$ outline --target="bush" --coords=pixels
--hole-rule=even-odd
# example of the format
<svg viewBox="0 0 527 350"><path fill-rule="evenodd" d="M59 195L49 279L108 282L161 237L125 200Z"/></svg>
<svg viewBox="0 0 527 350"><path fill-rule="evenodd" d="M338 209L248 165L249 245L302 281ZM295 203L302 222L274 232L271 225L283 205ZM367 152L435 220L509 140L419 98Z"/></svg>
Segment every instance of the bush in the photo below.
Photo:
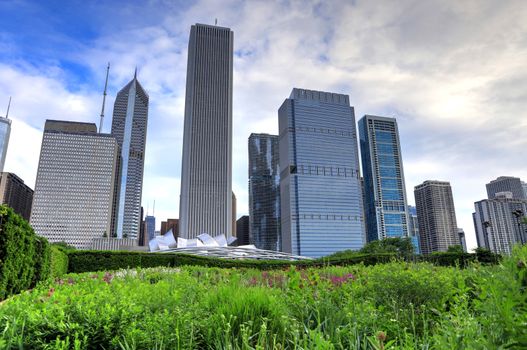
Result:
<svg viewBox="0 0 527 350"><path fill-rule="evenodd" d="M51 248L49 244L45 238L41 237L35 236L35 257L34 261L35 267L35 272L31 286L32 288L40 281L45 280L50 277L51 273Z"/></svg>
<svg viewBox="0 0 527 350"><path fill-rule="evenodd" d="M68 257L67 253L57 246L51 245L50 250L50 277L59 277L68 272Z"/></svg>
<svg viewBox="0 0 527 350"><path fill-rule="evenodd" d="M12 209L7 206L3 205L0 208L0 300L4 299L8 296L30 288L34 280L36 266L35 262L37 246L36 237L33 230L27 222L20 216L14 213Z"/></svg>

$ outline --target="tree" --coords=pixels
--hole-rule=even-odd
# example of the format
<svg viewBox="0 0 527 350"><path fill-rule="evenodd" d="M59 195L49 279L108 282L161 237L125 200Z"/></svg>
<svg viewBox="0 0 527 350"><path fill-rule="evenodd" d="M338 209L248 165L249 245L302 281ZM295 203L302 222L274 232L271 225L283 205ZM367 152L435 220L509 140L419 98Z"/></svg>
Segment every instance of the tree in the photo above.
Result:
<svg viewBox="0 0 527 350"><path fill-rule="evenodd" d="M373 241L365 245L359 252L369 254L386 253L395 253L401 256L406 257L411 257L414 253L414 247L412 243L410 238L404 237L397 237L393 238L385 238L387 239Z"/></svg>
<svg viewBox="0 0 527 350"><path fill-rule="evenodd" d="M450 253L456 253L460 254L464 253L463 247L460 245L452 245L448 247L447 252Z"/></svg>

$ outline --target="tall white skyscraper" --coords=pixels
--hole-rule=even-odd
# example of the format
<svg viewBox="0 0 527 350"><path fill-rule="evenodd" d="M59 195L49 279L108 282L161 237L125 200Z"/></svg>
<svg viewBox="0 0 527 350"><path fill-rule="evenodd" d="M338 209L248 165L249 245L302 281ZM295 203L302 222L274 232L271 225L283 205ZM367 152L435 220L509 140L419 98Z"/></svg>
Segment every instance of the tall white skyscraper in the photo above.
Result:
<svg viewBox="0 0 527 350"><path fill-rule="evenodd" d="M180 236L184 238L194 238L203 232L213 235L224 234L228 236L232 234L232 102L233 67L233 32L228 28L199 24L191 26L188 54L182 167L180 205Z"/></svg>
<svg viewBox="0 0 527 350"><path fill-rule="evenodd" d="M279 150L282 250L289 253L313 257L325 256L341 250L350 249L360 249L365 241L362 200L359 171L358 151L354 112L347 95L295 88L279 109Z"/></svg>
<svg viewBox="0 0 527 350"><path fill-rule="evenodd" d="M93 239L107 235L110 231L117 153L118 148L115 138L108 134L98 134L96 125L92 123L47 120L45 124L30 221L30 223L38 235L45 237L52 242L63 241L79 249L88 249L92 247Z"/></svg>
<svg viewBox="0 0 527 350"><path fill-rule="evenodd" d="M8 147L10 135L11 127L11 121L8 117L11 100L10 98L6 116L7 117L0 117L0 172L4 172L4 166Z"/></svg>
<svg viewBox="0 0 527 350"><path fill-rule="evenodd" d="M137 79L137 74L134 74L134 78L117 94L114 106L112 125L112 135L116 138L119 148L118 170L115 190L112 234L119 238L138 238L141 221L141 206L145 151L147 128L149 97Z"/></svg>

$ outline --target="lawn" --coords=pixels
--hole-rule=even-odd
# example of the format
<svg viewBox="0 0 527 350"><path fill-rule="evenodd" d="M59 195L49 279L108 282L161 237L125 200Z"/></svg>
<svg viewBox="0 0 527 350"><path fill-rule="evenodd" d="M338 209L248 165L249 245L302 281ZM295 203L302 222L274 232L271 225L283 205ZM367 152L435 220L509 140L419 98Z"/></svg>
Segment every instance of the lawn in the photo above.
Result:
<svg viewBox="0 0 527 350"><path fill-rule="evenodd" d="M292 267L283 270L265 271L251 269L192 267L131 269L105 272L72 274L42 282L35 288L10 298L0 305L0 348L55 349L347 349L527 349L527 246L498 265L484 266L475 263L466 268L441 267L426 263L394 262L372 266L356 265L341 267L333 266L303 269Z"/></svg>

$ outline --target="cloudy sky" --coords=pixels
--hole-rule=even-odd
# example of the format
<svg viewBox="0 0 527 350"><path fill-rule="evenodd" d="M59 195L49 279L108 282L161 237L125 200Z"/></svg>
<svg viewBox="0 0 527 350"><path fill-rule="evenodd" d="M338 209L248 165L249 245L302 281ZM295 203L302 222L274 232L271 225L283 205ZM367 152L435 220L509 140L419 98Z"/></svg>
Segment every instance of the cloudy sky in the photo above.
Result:
<svg viewBox="0 0 527 350"><path fill-rule="evenodd" d="M367 113L398 118L409 203L414 203L413 187L428 179L449 180L453 189L458 223L467 233L469 246L476 246L471 216L474 201L486 198L485 184L501 174L527 178L525 152L527 145L527 5L524 1L465 0L411 1L267 1L205 0L196 2L167 0L122 1L2 0L0 4L0 115L5 114L9 97L13 97L10 116L13 120L11 137L5 169L18 175L34 189L44 122L49 118L98 123L107 61L111 66L104 132L109 132L115 95L132 77L137 65L139 79L150 95L150 102L143 198L143 206L152 212L154 199L157 221L178 216L187 49L190 26L195 23L217 24L232 28L235 34L234 81L233 187L238 199L238 217L247 213L247 139L251 132L277 133L277 109L294 87L349 94L358 119Z"/></svg>

